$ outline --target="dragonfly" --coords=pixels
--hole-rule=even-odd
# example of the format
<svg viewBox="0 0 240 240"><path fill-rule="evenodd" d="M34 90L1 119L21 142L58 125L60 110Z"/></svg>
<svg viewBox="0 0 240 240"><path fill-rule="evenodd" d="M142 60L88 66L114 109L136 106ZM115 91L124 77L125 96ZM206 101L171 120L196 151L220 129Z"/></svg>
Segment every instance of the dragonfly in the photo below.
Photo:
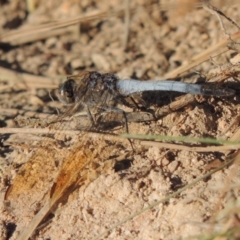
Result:
<svg viewBox="0 0 240 240"><path fill-rule="evenodd" d="M206 96L228 97L232 96L236 93L233 89L221 88L215 85L204 84L202 85L193 83L189 83L167 80L155 80L143 81L129 78L123 79L119 79L116 74L108 73L103 74L99 72L93 71L83 75L85 76L79 75L69 76L67 80L61 85L56 93L60 101L66 104L74 105L74 110L82 111L84 108L87 112L88 116L94 125L93 112L98 114L105 111L112 112L121 112L125 116L125 111L115 107L120 100L123 104L127 104L124 98L130 95L143 92L170 91L193 94L194 95L198 94Z"/></svg>
<svg viewBox="0 0 240 240"><path fill-rule="evenodd" d="M49 213L73 191L86 183L95 179L107 168L113 164L100 164L109 154L113 151L113 147L106 144L100 150L99 143L99 139L97 140L86 132L78 135L78 143L70 147L59 149L48 139L44 140L42 146L33 151L29 161L22 166L6 193L5 199L8 203L8 209L14 209L21 216L23 210L19 202L24 201L24 208L33 208L37 213L33 218L27 227L23 229L17 239L28 239L39 224ZM65 82L55 91L57 96L61 102L70 106L68 110L61 116L57 120L53 121L54 124L59 123L56 128L52 133L56 134L58 130L64 130L67 124L63 120L77 112L86 110L89 121L87 131L98 128L96 118L101 114L105 112L125 114L124 110L117 108L117 104L120 100L123 104L125 98L135 93L139 93L147 91L174 91L192 94L199 94L208 96L227 97L234 95L234 90L206 84L195 84L165 80L167 81L158 80L142 81L128 78L124 79L119 79L116 74L110 73L102 73L95 71L91 71L77 75L69 76ZM34 188L37 193L33 196L27 195ZM40 206L36 204L42 197L44 204ZM61 164L60 170L56 172L58 164ZM121 144L124 146L129 145L127 141ZM56 161L49 161L49 157L50 157ZM126 114L126 122L129 116ZM102 156L99 156L99 152L102 152ZM141 113L137 112L137 115Z"/></svg>
<svg viewBox="0 0 240 240"><path fill-rule="evenodd" d="M102 165L111 153L114 152L114 147L104 143L108 136L102 136L98 140L92 135L87 132L76 133L77 137L76 143L70 146L62 144L62 141L56 142L47 137L42 137L41 145L32 150L30 159L21 167L6 194L7 208L16 214L16 218L25 218L29 219L29 226L17 225L20 232L18 239L28 239L43 219L51 213L62 202L77 188L82 186L88 182L94 181L104 170ZM106 114L104 121L109 115L114 117L119 113L126 119L124 122L153 119L148 114L137 112L125 112L118 107L118 102L126 103L125 98L135 93L139 93L147 91L173 91L201 95L221 97L228 97L234 94L233 90L222 88L212 85L205 84L203 85L186 83L174 81L149 81L145 82L134 79L120 79L114 74L103 74L96 72L89 72L70 77L56 91L60 101L71 106L64 114L48 124L50 129L47 135L53 135L56 139L58 132L64 132L69 126L70 122L66 119L72 116L77 112L84 110L87 112L87 121L85 129L90 132L94 129L99 130L97 117L102 114ZM124 147L130 147L128 142L120 143ZM24 215L28 209L32 210L32 214ZM77 123L81 126L84 118L81 118ZM111 139L111 141L119 143L119 140ZM162 115L154 113L157 117Z"/></svg>
<svg viewBox="0 0 240 240"><path fill-rule="evenodd" d="M132 79L119 79L115 74L109 73L102 74L99 72L93 71L90 72L82 78L80 74L81 79L79 82L79 75L71 76L59 87L58 96L60 101L67 104L76 103L80 102L84 105L93 105L97 104L102 97L106 92L109 96L103 97L107 99L111 96L111 100L114 98L125 97L129 95L134 93L138 93L146 91L173 91L185 93L198 94L209 96L231 96L235 94L235 91L231 89L221 88L211 85L203 85L166 80L155 80L143 81Z"/></svg>

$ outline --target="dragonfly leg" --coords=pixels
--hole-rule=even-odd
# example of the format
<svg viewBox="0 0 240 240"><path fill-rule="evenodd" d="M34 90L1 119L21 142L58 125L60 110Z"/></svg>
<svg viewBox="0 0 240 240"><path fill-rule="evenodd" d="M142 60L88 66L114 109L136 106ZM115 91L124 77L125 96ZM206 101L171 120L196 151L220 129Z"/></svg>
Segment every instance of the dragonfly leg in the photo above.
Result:
<svg viewBox="0 0 240 240"><path fill-rule="evenodd" d="M95 119L94 121L93 115L92 115L90 110L88 106L86 106L87 114L91 122L92 126L95 126L96 124Z"/></svg>
<svg viewBox="0 0 240 240"><path fill-rule="evenodd" d="M124 110L117 108L107 108L106 111L114 112L121 113L123 117L125 128L126 133L129 133L128 125L126 113Z"/></svg>
<svg viewBox="0 0 240 240"><path fill-rule="evenodd" d="M123 123L125 126L126 133L129 133L128 125L127 116L126 112L123 110L118 108L112 107L101 107L101 108L103 111L104 112L108 115L107 113L109 113L113 112L121 114L123 117Z"/></svg>

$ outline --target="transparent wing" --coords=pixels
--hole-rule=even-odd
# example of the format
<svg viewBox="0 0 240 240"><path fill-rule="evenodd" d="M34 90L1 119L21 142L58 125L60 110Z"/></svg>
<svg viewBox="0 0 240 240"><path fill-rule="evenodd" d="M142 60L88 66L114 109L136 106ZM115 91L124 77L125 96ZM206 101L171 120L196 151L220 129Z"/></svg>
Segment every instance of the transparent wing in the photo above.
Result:
<svg viewBox="0 0 240 240"><path fill-rule="evenodd" d="M96 174L99 165L111 155L112 147L107 144L104 136L96 138L94 134L84 131L76 131L69 141L65 141L65 131L76 128L81 129L84 125L84 130L91 131L99 128L91 122L89 115L77 118L73 116L80 110L84 110L89 109L90 114L97 116L100 112L109 107L107 103L111 98L107 90L100 93L97 89L89 88L88 74L74 77L76 84L73 90L74 96L77 101L71 103L68 110L62 115L53 119L48 125L48 133L46 137L42 137L41 144L31 152L31 155L26 163L20 169L6 193L5 198L9 209L13 211L15 215L21 218L30 212L33 214L27 218L33 218L29 226L21 232L19 239L27 239L32 233L32 232L46 215L51 211L52 207L66 197L74 189L85 182L90 178L94 180L98 175L89 176L90 164L97 163L94 168ZM69 100L71 97L71 91L66 94ZM59 92L64 91L60 86ZM50 139L51 135L55 139ZM39 213L34 217L36 212Z"/></svg>

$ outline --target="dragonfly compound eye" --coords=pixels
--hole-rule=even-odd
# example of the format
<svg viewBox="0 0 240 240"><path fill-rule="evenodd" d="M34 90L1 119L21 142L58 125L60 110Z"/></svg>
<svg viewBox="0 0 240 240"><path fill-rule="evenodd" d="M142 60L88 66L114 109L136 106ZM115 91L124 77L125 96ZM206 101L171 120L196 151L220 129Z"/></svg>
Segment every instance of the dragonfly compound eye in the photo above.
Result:
<svg viewBox="0 0 240 240"><path fill-rule="evenodd" d="M74 103L75 101L75 96L76 82L72 79L70 79L66 81L59 87L58 97L60 101L66 104Z"/></svg>

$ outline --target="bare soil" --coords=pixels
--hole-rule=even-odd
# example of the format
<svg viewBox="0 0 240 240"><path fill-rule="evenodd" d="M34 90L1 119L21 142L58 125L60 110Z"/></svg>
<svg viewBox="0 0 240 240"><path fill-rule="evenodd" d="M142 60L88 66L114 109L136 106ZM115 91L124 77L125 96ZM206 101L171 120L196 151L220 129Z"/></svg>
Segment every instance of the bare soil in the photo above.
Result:
<svg viewBox="0 0 240 240"><path fill-rule="evenodd" d="M177 195L143 212L138 212L173 193L224 163L233 155L237 156L237 146L205 143L186 143L182 141L164 141L159 144L137 140L130 142L125 139L102 134L80 133L78 127L82 120L75 120L74 127L68 126L71 131L59 134L56 129L48 129L50 135L41 128L44 123L65 109L61 103L53 100L49 93L54 89L70 75L85 71L115 72L120 78L128 77L145 80L152 79L164 79L164 76L174 76L174 70L186 63L190 65L202 53L224 41L229 42L229 47L221 45L202 63L185 72L180 72L180 80L188 82L199 81L207 81L237 90L232 97L195 96L191 102L181 107L170 110L157 120L138 123L134 122L129 123L129 133L204 138L239 141L239 64L238 45L228 39L240 29L221 15L222 22L213 14L201 7L194 7L202 1L154 1L132 0L127 9L127 1L80 1L72 0L51 1L37 1L33 11L24 1L2 1L0 3L0 123L1 127L0 160L0 239L16 239L28 225L49 199L54 197L69 176L60 169L68 169L68 173L72 171L75 185L51 209L34 232L30 239L196 239L207 235L211 239L236 239L240 238L239 225L239 164L235 163L211 175ZM174 93L145 93L140 97L150 104L152 111L178 100L180 95L186 103L185 95ZM224 1L216 0L210 2L240 26L239 1ZM22 128L17 125L13 118L23 116L28 125ZM123 133L125 129L119 126L110 132ZM230 76L217 83L216 76ZM29 117L38 119L38 123L31 124ZM230 63L236 64L234 71L228 67ZM85 166L85 159L93 159L89 165ZM226 48L221 55L216 51ZM65 125L61 124L60 130L65 129ZM136 213L135 218L126 219Z"/></svg>

